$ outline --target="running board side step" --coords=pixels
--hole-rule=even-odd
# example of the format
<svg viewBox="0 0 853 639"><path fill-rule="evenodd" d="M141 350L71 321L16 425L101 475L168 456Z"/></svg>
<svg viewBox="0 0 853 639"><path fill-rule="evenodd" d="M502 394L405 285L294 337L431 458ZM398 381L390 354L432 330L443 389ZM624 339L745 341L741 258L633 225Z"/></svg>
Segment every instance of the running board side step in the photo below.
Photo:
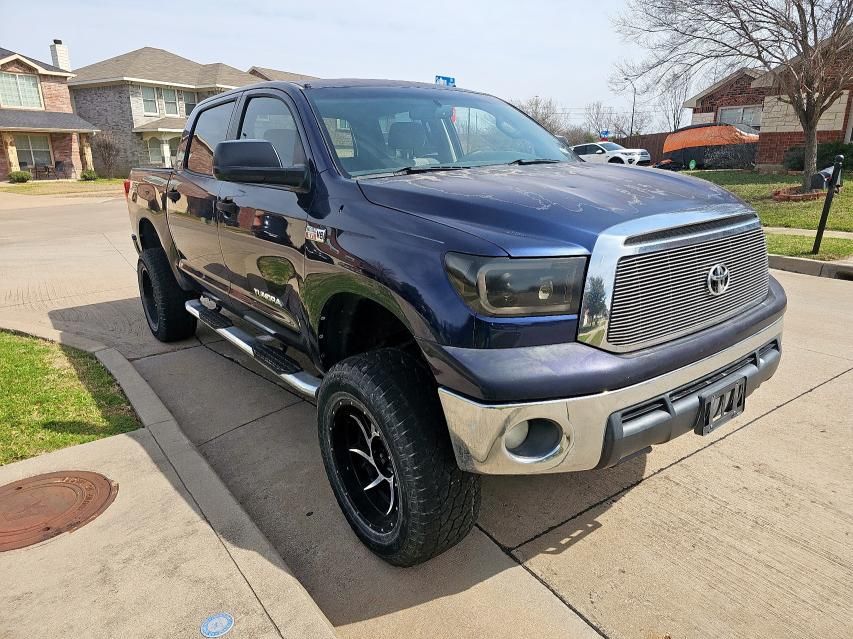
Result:
<svg viewBox="0 0 853 639"><path fill-rule="evenodd" d="M305 372L297 362L279 350L264 343L234 325L224 314L206 307L199 300L190 300L185 303L186 310L217 333L271 371L285 383L303 396L315 400L321 380L317 377Z"/></svg>

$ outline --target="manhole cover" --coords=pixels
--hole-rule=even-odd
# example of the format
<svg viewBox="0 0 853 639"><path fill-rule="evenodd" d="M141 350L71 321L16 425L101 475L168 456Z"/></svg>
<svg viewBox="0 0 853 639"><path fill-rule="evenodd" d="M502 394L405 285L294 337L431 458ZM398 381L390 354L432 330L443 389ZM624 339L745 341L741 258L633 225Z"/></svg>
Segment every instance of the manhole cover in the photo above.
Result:
<svg viewBox="0 0 853 639"><path fill-rule="evenodd" d="M118 490L118 484L97 473L82 471L61 471L32 477L0 487L0 552L21 548L46 540L63 533L75 530L96 518L113 502Z"/></svg>

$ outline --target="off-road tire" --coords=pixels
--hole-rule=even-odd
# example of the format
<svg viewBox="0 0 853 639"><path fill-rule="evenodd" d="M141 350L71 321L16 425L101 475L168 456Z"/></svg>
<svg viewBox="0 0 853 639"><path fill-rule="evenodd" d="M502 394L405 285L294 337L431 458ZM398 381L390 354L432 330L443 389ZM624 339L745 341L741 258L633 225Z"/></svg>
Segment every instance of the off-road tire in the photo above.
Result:
<svg viewBox="0 0 853 639"><path fill-rule="evenodd" d="M350 357L334 366L325 377L318 396L318 429L323 460L335 496L346 518L361 541L377 555L392 565L411 566L421 563L449 549L465 537L476 521L480 505L480 476L464 472L457 465L432 374L418 360L398 349L388 348ZM343 405L354 404L364 408L379 432L392 461L399 489L399 510L396 522L390 532L381 535L369 526L348 494L345 481L347 470L336 460L332 432L337 423L334 418Z"/></svg>
<svg viewBox="0 0 853 639"><path fill-rule="evenodd" d="M138 282L144 313L152 334L161 342L171 342L186 339L195 334L197 319L185 310L185 303L189 296L179 285L172 271L165 251L161 248L150 248L142 251L137 264Z"/></svg>

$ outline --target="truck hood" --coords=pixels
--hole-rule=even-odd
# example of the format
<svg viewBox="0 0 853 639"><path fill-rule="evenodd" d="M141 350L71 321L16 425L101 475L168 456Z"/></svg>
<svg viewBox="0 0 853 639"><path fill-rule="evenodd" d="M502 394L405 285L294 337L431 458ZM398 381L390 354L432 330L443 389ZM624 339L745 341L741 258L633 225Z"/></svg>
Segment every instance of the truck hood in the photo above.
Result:
<svg viewBox="0 0 853 639"><path fill-rule="evenodd" d="M686 211L719 211L721 216L747 209L746 205L724 189L704 180L653 169L583 163L560 163L522 166L495 166L358 180L364 196L371 202L443 224L488 240L514 257L558 256L576 253L579 247L591 252L599 235L616 224L647 216L672 215L672 227L679 224L678 215Z"/></svg>

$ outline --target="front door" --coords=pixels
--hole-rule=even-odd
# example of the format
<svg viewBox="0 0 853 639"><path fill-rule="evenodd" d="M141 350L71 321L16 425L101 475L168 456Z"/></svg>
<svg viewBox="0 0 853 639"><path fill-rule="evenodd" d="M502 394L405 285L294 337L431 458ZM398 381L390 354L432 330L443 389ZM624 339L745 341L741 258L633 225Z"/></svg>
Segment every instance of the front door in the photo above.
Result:
<svg viewBox="0 0 853 639"><path fill-rule="evenodd" d="M228 289L229 281L220 246L216 203L220 183L213 177L213 151L216 145L227 138L230 120L236 102L232 100L208 108L199 114L185 150L186 158L180 160L167 191L167 213L170 231L179 251L179 265L182 270L208 285L224 291Z"/></svg>
<svg viewBox="0 0 853 639"><path fill-rule="evenodd" d="M249 307L276 318L279 323L297 331L303 314L299 293L304 272L303 253L309 196L281 186L222 182L219 194L220 238L225 264L228 268L231 285L231 296ZM303 137L293 115L292 105L285 94L272 88L247 93L240 109L238 136L243 139L260 139L269 141L275 149L282 167L307 164L307 160L302 141Z"/></svg>

